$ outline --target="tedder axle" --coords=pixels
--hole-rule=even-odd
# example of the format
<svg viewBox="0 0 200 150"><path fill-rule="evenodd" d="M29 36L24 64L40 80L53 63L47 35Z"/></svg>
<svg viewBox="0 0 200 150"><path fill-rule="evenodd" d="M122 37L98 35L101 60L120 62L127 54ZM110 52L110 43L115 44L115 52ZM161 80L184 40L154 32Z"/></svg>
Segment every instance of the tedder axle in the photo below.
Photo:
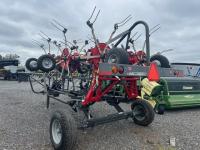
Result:
<svg viewBox="0 0 200 150"><path fill-rule="evenodd" d="M89 119L86 123L84 127L86 128L91 127L92 127L103 124L108 123L115 121L121 120L123 119L127 119L133 117L133 115L132 111L129 111L125 112L120 112L108 115L104 117L99 118Z"/></svg>

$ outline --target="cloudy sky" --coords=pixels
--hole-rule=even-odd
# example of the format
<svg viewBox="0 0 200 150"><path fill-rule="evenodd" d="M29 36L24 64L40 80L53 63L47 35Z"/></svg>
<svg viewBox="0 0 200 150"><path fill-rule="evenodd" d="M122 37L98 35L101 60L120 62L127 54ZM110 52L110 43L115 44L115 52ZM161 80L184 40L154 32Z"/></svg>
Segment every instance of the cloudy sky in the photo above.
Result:
<svg viewBox="0 0 200 150"><path fill-rule="evenodd" d="M151 54L167 49L174 49L174 51L163 54L168 57L171 62L193 62L200 63L200 55L199 51L200 43L200 0L147 0L78 0L1 0L0 7L0 54L4 55L8 53L15 53L21 56L21 61L24 62L29 57L39 57L43 52L40 48L33 44L32 39L35 39L44 43L45 43L38 34L40 30L44 32L54 39L62 39L62 34L51 25L51 20L55 19L67 27L69 31L67 34L69 40L77 39L81 39L85 40L90 33L89 29L86 25L86 21L95 5L101 11L98 19L95 23L95 30L100 41L106 41L108 38L113 28L113 24L122 20L130 14L132 15L132 20L130 21L117 32L119 33L126 29L137 20L144 20L152 27L160 23L161 27L156 33L151 36ZM136 48L141 50L144 39L142 36L136 43ZM134 32L138 31L142 33L142 27L137 27ZM56 52L55 46L52 49Z"/></svg>

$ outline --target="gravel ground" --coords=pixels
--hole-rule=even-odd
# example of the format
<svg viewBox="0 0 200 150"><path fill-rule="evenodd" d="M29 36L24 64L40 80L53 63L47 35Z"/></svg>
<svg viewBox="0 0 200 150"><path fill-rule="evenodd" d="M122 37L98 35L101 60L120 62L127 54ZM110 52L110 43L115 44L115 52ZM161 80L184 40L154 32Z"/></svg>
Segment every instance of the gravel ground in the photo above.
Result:
<svg viewBox="0 0 200 150"><path fill-rule="evenodd" d="M156 115L153 123L147 127L143 127L136 125L131 120L123 120L87 129L83 131L79 131L77 150L152 150L172 150L176 149L185 150L200 150L200 117L199 115L200 109L193 109L170 111L166 112L165 115ZM42 95L37 95L32 93L28 83L18 83L14 81L0 81L0 150L26 150L30 149L43 150L51 150L52 148L49 138L49 134L48 130L49 126L49 111L45 109L45 97ZM104 103L98 103L95 107L95 116L114 111ZM169 143L170 137L175 137L176 141L176 147L171 147ZM128 109L128 106L122 106Z"/></svg>

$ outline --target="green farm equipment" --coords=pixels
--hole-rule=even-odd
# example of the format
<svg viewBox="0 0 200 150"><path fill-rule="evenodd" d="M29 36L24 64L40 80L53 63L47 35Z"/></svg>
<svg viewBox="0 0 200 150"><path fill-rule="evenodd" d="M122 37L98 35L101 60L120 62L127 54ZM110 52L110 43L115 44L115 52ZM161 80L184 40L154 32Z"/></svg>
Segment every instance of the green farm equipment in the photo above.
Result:
<svg viewBox="0 0 200 150"><path fill-rule="evenodd" d="M159 114L163 114L166 108L167 109L180 108L200 106L200 79L196 78L188 77L162 77L159 82L151 81L150 81L146 78L141 81L141 87L142 85L141 93L141 97L149 101L154 107L155 111Z"/></svg>

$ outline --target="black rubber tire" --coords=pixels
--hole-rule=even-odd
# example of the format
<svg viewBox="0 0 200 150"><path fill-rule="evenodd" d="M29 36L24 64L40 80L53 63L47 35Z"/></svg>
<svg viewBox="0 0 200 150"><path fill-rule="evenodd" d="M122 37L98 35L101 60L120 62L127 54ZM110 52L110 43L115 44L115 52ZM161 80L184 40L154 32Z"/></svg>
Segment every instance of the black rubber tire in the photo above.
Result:
<svg viewBox="0 0 200 150"><path fill-rule="evenodd" d="M115 48L111 49L108 51L107 52L105 55L105 61L103 62L107 62L112 63L109 61L112 56L115 56L117 58L116 62L112 62L118 64L129 64L128 58L128 54L127 51L126 51L121 48Z"/></svg>
<svg viewBox="0 0 200 150"><path fill-rule="evenodd" d="M133 119L136 125L137 124L143 126L147 126L153 122L155 114L152 106L145 100L139 99L140 100L136 100L132 103L131 108L133 112ZM134 113L135 113L135 108L139 109L138 108L138 105L141 110L142 108L143 113L144 113L141 119L138 119Z"/></svg>
<svg viewBox="0 0 200 150"><path fill-rule="evenodd" d="M168 68L170 68L170 64L168 59L166 59L168 58L164 56L159 54L158 54L151 56L150 61L151 62L155 61L159 61L160 64L159 67Z"/></svg>
<svg viewBox="0 0 200 150"><path fill-rule="evenodd" d="M75 147L77 140L77 127L74 118L73 118L71 113L69 112L63 113L65 112L59 111L55 111L52 115L50 123L50 131L49 129L50 134L50 138L53 146L55 150L73 150ZM61 139L59 143L56 143L54 140L52 132L53 123L55 120L59 122L61 126Z"/></svg>
<svg viewBox="0 0 200 150"><path fill-rule="evenodd" d="M35 58L30 58L28 59L27 59L25 64L26 68L30 71L37 71L38 69L38 63L36 66L32 66L31 64L34 60L37 64L37 59Z"/></svg>
<svg viewBox="0 0 200 150"><path fill-rule="evenodd" d="M56 62L53 56L46 54L41 56L38 58L38 69L39 69L44 72L49 72L53 70L54 68L55 70ZM52 65L49 67L48 68L43 65L43 61L46 59L49 59L47 60L51 61Z"/></svg>
<svg viewBox="0 0 200 150"><path fill-rule="evenodd" d="M163 115L165 111L165 106L163 105L158 105L156 108L156 113L161 114L159 115Z"/></svg>

